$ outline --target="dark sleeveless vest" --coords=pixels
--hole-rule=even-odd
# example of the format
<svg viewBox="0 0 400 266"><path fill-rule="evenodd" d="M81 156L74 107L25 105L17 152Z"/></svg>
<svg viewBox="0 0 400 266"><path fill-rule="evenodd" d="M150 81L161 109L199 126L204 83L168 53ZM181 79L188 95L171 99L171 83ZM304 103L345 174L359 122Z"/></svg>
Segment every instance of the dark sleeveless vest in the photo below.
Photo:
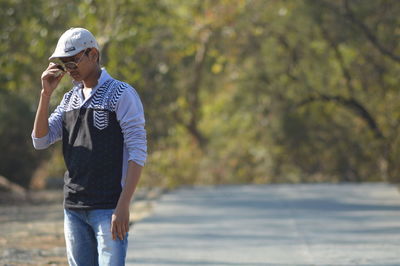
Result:
<svg viewBox="0 0 400 266"><path fill-rule="evenodd" d="M105 82L82 107L80 95L81 91L75 89L66 94L64 104L64 111L62 120L63 132L63 154L67 169L64 178L64 207L70 209L106 209L115 208L122 190L121 184L123 157L123 136L121 128L117 120L115 109L117 103L122 93L127 87L126 83L111 79Z"/></svg>

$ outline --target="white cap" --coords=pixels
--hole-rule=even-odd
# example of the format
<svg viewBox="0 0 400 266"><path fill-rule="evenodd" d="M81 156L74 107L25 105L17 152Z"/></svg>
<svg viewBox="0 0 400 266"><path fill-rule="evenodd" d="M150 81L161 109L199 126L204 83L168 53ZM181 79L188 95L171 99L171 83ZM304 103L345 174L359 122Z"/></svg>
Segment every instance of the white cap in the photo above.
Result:
<svg viewBox="0 0 400 266"><path fill-rule="evenodd" d="M83 28L71 28L64 33L59 39L56 48L54 52L49 59L50 60L56 58L73 56L86 49L87 48L91 48L93 47L99 50L99 47L95 38L92 33L87 30Z"/></svg>

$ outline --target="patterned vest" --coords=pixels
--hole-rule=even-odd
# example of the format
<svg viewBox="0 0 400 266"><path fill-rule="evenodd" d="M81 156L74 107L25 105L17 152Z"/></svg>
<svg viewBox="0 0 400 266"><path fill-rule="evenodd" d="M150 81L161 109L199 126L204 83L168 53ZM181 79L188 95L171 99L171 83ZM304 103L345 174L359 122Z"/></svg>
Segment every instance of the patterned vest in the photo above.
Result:
<svg viewBox="0 0 400 266"><path fill-rule="evenodd" d="M66 96L64 104L63 124L63 154L67 169L64 178L64 207L70 209L106 209L115 208L122 189L121 184L123 152L123 135L115 113L116 105L123 92L128 87L125 83L112 79L108 79L83 106L79 90L71 90Z"/></svg>

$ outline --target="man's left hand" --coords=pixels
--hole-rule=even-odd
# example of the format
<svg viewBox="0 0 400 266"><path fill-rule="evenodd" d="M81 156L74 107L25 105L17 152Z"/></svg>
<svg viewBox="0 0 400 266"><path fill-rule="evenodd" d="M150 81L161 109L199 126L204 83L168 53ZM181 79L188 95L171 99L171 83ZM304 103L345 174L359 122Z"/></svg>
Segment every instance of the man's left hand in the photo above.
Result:
<svg viewBox="0 0 400 266"><path fill-rule="evenodd" d="M129 205L127 206L117 206L112 216L111 225L111 229L113 240L117 240L117 236L121 241L125 238L126 234L129 230L129 215L130 217L129 209Z"/></svg>

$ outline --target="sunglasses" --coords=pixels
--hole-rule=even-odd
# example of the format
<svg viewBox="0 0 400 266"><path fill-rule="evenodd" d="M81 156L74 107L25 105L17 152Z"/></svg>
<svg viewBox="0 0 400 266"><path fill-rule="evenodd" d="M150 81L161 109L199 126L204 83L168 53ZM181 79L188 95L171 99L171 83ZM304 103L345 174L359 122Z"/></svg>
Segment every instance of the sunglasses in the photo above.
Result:
<svg viewBox="0 0 400 266"><path fill-rule="evenodd" d="M73 69L71 70L77 69L79 64L82 60L83 57L88 55L91 49L90 48L86 48L88 49L85 49L82 55L80 56L78 60L77 59L76 57L71 60L72 61L66 62L62 62L61 60L57 60L59 61L58 63L62 65L65 69Z"/></svg>

